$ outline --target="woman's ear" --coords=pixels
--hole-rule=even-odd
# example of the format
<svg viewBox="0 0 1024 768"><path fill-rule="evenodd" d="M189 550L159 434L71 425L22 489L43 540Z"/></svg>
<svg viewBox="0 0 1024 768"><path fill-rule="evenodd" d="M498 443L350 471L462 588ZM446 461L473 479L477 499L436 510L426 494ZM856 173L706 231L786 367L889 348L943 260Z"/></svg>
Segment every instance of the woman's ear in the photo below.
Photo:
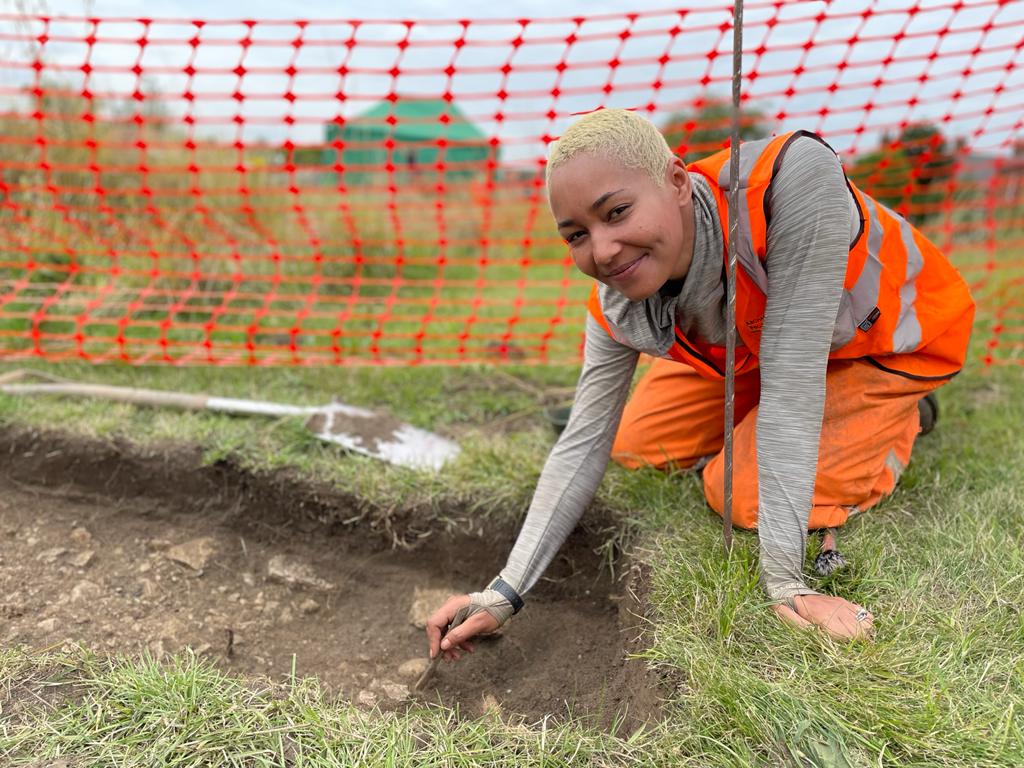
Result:
<svg viewBox="0 0 1024 768"><path fill-rule="evenodd" d="M692 199L692 187L689 174L681 158L674 155L667 169L668 180L674 190L675 196L678 203L681 207L690 203Z"/></svg>

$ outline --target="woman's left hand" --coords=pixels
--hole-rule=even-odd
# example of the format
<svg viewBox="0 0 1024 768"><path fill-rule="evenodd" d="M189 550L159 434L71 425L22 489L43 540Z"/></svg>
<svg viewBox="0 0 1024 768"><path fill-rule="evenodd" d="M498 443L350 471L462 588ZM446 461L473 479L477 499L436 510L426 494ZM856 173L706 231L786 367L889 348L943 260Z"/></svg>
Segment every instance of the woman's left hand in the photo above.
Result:
<svg viewBox="0 0 1024 768"><path fill-rule="evenodd" d="M870 639L873 634L873 615L860 606L837 596L814 594L794 596L793 601L795 610L784 604L776 604L772 608L783 621L798 628L819 627L835 638L840 640L861 639Z"/></svg>

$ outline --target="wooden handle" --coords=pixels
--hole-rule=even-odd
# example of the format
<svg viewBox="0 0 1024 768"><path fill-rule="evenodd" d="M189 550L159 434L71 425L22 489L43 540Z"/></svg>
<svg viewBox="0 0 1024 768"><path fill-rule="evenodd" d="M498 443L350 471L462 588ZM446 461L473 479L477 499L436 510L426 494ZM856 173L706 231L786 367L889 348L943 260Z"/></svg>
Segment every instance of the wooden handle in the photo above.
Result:
<svg viewBox="0 0 1024 768"><path fill-rule="evenodd" d="M113 401L152 406L167 406L190 410L204 410L209 396L201 394L192 394L106 385L74 383L44 383L42 384L8 384L0 385L0 391L9 394L44 394L88 397Z"/></svg>
<svg viewBox="0 0 1024 768"><path fill-rule="evenodd" d="M431 660L429 665L414 685L414 690L419 691L425 686L433 676L443 656L443 652L439 650L437 655Z"/></svg>

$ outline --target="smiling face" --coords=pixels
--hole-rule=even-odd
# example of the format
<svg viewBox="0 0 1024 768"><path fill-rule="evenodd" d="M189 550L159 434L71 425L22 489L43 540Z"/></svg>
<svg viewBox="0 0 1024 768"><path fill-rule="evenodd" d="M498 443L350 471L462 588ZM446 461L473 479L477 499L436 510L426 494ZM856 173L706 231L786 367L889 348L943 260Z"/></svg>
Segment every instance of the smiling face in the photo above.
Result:
<svg viewBox="0 0 1024 768"><path fill-rule="evenodd" d="M676 158L669 162L663 186L657 185L646 170L625 167L614 159L590 152L574 156L551 172L548 188L550 205L561 235L569 245L575 263L582 272L610 286L634 302L652 296L667 280L685 277L692 257L694 235L692 193L689 177L681 161Z"/></svg>

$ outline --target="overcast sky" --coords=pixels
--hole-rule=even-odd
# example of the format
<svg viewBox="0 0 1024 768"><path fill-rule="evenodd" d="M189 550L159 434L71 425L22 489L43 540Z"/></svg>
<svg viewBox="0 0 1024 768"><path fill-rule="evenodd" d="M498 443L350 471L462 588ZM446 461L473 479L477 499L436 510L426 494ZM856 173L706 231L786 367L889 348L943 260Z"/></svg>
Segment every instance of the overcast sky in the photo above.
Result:
<svg viewBox="0 0 1024 768"><path fill-rule="evenodd" d="M395 0L385 3L292 2L249 0L243 5L194 0L0 0L0 9L10 16L24 9L39 15L101 18L92 49L82 42L91 32L86 22L52 22L44 53L45 75L91 91L106 101L128 99L138 83L130 68L139 62L146 90L157 93L171 116L195 116L200 136L235 137L234 116L243 117L242 140L322 142L324 123L337 116L353 117L390 91L438 96L448 88L465 114L503 144L505 160L528 163L544 153L543 135L558 135L575 113L601 106L654 107L651 117L660 122L704 93L729 94L731 34L719 29L730 17L731 1L687 0L682 17L678 7L659 2L620 4L597 0L515 1L465 0L456 7L440 0ZM1024 137L1024 1L968 0L955 12L953 0L846 0L788 3L777 13L766 0L749 0L746 11L744 70L758 75L744 85L752 103L771 115L778 130L806 127L821 132L841 150L869 149L881 131L908 120L938 120L948 134L964 136L980 151L1006 151L1014 137ZM4 59L22 65L5 68L0 76L3 101L12 102L33 77L31 47L23 41L42 33L41 24L0 18ZM200 45L193 51L186 42L197 32L190 20L241 20L240 6L249 20L310 20L304 30L293 24L256 24L249 47L239 44L250 31L242 24L212 24L202 28ZM143 25L119 20L144 16L162 21L149 26L146 50L136 44ZM412 29L378 21L423 21ZM454 21L452 15L476 21L467 31ZM195 75L190 82L184 71L194 53ZM378 20L353 31L351 19ZM439 73L449 61L456 67L452 78ZM191 104L180 96L189 88L197 95ZM242 81L231 71L240 65L247 69ZM299 73L290 80L284 71L292 63ZM292 42L300 35L304 44L298 56ZM398 44L407 34L412 44L403 52ZM914 4L923 9L912 18L905 11ZM629 20L625 10L642 12L639 19ZM397 66L404 72L396 79L388 70ZM516 49L511 42L521 34L524 43ZM452 43L464 35L465 45L457 49ZM290 88L294 102L281 97ZM514 20L532 19L525 28ZM793 74L799 62L807 71Z"/></svg>

